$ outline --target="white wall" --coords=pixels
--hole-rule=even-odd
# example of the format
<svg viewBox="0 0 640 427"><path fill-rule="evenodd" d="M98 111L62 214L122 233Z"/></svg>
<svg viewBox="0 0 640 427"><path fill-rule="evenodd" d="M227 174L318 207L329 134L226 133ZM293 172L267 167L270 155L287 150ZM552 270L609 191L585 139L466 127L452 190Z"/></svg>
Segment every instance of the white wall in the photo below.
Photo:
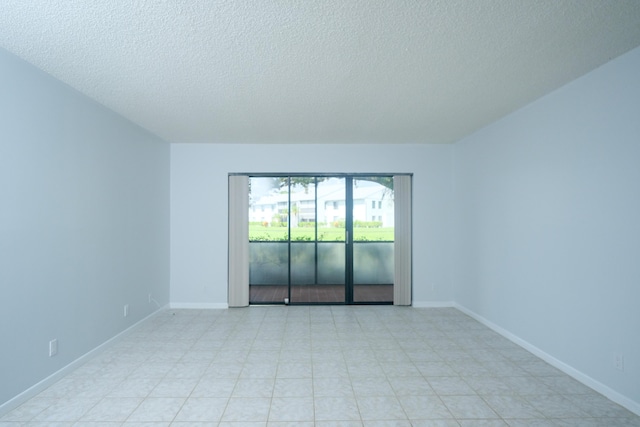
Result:
<svg viewBox="0 0 640 427"><path fill-rule="evenodd" d="M450 225L451 221L451 146L419 145L230 145L172 144L171 151L171 301L173 306L190 307L221 307L227 304L227 185L228 172L345 172L414 173L414 203L413 207L414 233L414 303L452 302Z"/></svg>
<svg viewBox="0 0 640 427"><path fill-rule="evenodd" d="M619 58L454 145L455 207L457 211L455 261L455 302L544 352L613 392L630 407L640 410L640 48ZM624 372L616 370L613 365L614 353L623 354L625 362Z"/></svg>
<svg viewBox="0 0 640 427"><path fill-rule="evenodd" d="M169 145L3 50L0 50L0 286L2 306L0 313L0 406L153 312L158 306L148 303L148 292L161 304L169 303ZM59 343L59 354L48 358L48 342L55 337ZM123 304L130 304L130 316L123 318Z"/></svg>

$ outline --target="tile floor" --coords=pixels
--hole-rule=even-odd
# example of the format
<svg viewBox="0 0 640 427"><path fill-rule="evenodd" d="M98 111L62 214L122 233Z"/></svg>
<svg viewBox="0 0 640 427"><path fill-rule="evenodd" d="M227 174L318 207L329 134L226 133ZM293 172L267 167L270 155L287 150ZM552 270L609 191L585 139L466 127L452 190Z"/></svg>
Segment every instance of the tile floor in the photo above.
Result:
<svg viewBox="0 0 640 427"><path fill-rule="evenodd" d="M0 419L0 426L147 426L365 426L640 426L640 418L567 376L455 309L427 309L386 306L322 306L302 307L284 306L221 310L165 310L143 323L121 340L43 392Z"/></svg>

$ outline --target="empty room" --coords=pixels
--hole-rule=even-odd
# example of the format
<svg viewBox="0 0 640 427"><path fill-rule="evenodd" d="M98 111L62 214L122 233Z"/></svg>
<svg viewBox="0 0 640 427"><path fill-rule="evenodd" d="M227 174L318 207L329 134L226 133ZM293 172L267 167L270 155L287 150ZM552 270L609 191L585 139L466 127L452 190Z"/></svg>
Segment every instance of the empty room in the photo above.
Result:
<svg viewBox="0 0 640 427"><path fill-rule="evenodd" d="M178 1L90 2L9 0L0 4L0 409L0 426L594 426L640 426L640 4L637 0L529 1Z"/></svg>

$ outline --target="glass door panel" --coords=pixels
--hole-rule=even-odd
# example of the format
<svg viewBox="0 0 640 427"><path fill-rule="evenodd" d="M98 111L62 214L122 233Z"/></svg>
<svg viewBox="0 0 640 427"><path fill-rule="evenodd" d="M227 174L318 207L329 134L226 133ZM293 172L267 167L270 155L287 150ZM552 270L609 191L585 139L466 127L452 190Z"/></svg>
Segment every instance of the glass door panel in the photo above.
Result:
<svg viewBox="0 0 640 427"><path fill-rule="evenodd" d="M344 222L345 205L344 200L345 179L325 177L293 177L290 191L291 207L291 285L290 300L291 304L345 303L344 237L345 233Z"/></svg>
<svg viewBox="0 0 640 427"><path fill-rule="evenodd" d="M394 264L394 220L393 177L372 176L370 177L357 177L353 179L353 303L393 303Z"/></svg>
<svg viewBox="0 0 640 427"><path fill-rule="evenodd" d="M249 303L257 304L284 303L289 296L289 268L288 196L280 191L282 186L289 186L285 178L284 184L279 178L267 177L250 177L249 214Z"/></svg>

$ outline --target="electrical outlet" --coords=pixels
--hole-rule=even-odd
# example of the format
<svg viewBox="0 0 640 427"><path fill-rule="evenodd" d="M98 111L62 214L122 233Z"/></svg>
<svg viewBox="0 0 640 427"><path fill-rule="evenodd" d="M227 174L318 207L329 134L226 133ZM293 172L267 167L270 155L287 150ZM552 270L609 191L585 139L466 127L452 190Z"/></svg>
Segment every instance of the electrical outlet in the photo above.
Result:
<svg viewBox="0 0 640 427"><path fill-rule="evenodd" d="M54 339L49 342L49 357L51 357L55 356L58 352L58 340L56 339Z"/></svg>
<svg viewBox="0 0 640 427"><path fill-rule="evenodd" d="M624 356L620 354L615 354L614 357L614 365L616 369L620 371L624 371Z"/></svg>
<svg viewBox="0 0 640 427"><path fill-rule="evenodd" d="M127 317L129 313L129 305L127 304L125 305L124 306L124 317Z"/></svg>

